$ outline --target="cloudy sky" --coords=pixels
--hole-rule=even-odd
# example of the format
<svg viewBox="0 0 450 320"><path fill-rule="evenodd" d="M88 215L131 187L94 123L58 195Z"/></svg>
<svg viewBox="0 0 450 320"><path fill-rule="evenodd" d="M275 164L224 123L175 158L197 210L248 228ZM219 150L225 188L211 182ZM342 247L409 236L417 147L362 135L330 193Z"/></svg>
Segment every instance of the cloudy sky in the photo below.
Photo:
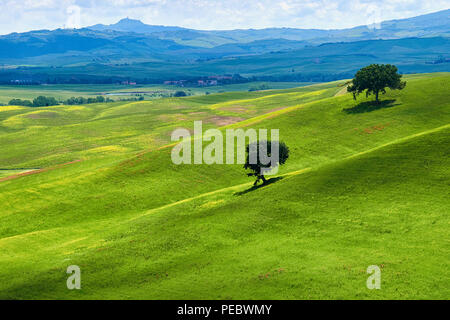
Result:
<svg viewBox="0 0 450 320"><path fill-rule="evenodd" d="M291 0L0 0L0 34L40 29L53 29L65 27L82 27L99 23L108 24L114 23L125 17L139 19L148 24L181 26L198 29L227 29L276 27L319 28L323 29L342 28L376 23L384 20L405 18L450 8L450 0Z"/></svg>

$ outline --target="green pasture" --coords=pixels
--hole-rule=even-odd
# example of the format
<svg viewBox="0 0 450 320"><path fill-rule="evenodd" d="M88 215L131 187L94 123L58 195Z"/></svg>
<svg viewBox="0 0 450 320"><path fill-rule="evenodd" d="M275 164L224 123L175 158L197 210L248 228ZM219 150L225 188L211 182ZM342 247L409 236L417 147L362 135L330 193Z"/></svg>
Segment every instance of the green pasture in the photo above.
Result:
<svg viewBox="0 0 450 320"><path fill-rule="evenodd" d="M147 101L38 108L0 107L0 169L42 168L41 172L7 180L3 170L0 174L0 298L11 299L447 299L449 295L449 214L450 74L442 73L408 76L405 90L387 92L381 105L374 105L362 96L355 102L350 94L342 94L343 81L289 89L254 92L231 92ZM171 160L170 132L179 127L193 129L193 120L203 120L204 128L280 129L280 137L290 148L290 158L266 186L254 188L241 165L174 165ZM79 265L82 273L82 290L70 291L66 286L68 265ZM370 290L366 288L367 268L370 264L381 267L381 290Z"/></svg>

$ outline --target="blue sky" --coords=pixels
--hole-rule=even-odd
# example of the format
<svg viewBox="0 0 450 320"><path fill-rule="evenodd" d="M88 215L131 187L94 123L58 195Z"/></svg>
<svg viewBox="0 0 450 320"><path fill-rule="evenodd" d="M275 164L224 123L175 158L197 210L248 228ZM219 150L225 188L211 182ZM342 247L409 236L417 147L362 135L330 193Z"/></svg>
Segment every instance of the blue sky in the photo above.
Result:
<svg viewBox="0 0 450 320"><path fill-rule="evenodd" d="M82 27L99 23L112 24L125 17L139 19L148 24L167 25L174 25L198 29L226 29L280 27L311 28L329 29L336 28L344 28L375 23L385 20L405 18L450 8L450 0L278 0L115 0L0 0L0 34L40 29L53 29L65 27Z"/></svg>

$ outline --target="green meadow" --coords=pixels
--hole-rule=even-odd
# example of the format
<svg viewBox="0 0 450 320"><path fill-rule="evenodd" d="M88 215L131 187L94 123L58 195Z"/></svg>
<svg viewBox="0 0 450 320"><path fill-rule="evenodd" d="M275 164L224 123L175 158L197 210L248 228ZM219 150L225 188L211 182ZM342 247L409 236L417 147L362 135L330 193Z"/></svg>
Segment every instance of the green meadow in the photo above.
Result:
<svg viewBox="0 0 450 320"><path fill-rule="evenodd" d="M253 92L240 91L143 101L35 108L12 106L0 107L0 299L449 299L449 264L450 116L450 73L406 75L407 87L401 91L388 91L380 105L372 104L362 95L356 102L345 90L345 81ZM254 189L242 165L174 165L171 160L171 131L181 127L192 129L194 120L202 120L204 128L280 129L280 138L290 147L290 158L268 184ZM366 268L375 264L381 268L381 290L368 290ZM66 268L77 264L81 269L81 290L68 290Z"/></svg>
<svg viewBox="0 0 450 320"><path fill-rule="evenodd" d="M126 85L114 84L108 85L104 84L82 85L69 84L29 85L0 86L0 105L7 105L10 100L15 99L23 99L32 100L38 96L42 95L56 98L58 101L63 101L75 96L88 98L103 95L114 100L126 99L137 95L142 96L147 100L151 100L162 97L172 95L177 91L183 90L189 95L201 95L234 91L246 91L257 88L262 87L269 89L283 89L299 87L314 84L306 82L264 82L259 81L243 83L200 87L196 86L179 87L172 85L162 85L158 84L152 85Z"/></svg>

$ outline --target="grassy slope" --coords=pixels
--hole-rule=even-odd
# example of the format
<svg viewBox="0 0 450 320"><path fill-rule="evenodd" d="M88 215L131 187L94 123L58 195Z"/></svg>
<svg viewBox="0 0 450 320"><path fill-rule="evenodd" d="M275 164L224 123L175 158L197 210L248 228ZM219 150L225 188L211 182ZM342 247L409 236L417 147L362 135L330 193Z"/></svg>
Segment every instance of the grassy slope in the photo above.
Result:
<svg viewBox="0 0 450 320"><path fill-rule="evenodd" d="M449 63L431 64L440 55L446 55L450 48L450 42L447 37L426 38L411 38L349 42L345 41L341 42L335 38L332 42L318 46L309 46L299 50L282 50L276 49L264 54L236 56L235 54L217 59L197 60L182 54L183 59L167 61L167 55L163 60L147 61L133 56L131 60L125 59L126 64L118 66L113 63L89 63L85 65L80 61L75 62L69 57L59 61L64 67L58 68L42 65L44 56L36 57L42 67L21 69L9 69L4 73L0 73L0 80L7 81L14 79L28 79L32 74L34 80L48 81L46 79L71 79L75 78L85 82L94 79L109 79L116 76L126 80L133 74L133 79L139 82L150 79L158 80L167 79L181 79L188 75L192 77L200 77L221 74L240 74L245 77L260 76L280 76L284 77L294 76L298 79L309 81L324 81L324 79L339 79L352 76L357 70L371 63L389 63L397 65L402 73L433 72L446 72L450 71ZM51 65L59 64L55 57L51 57Z"/></svg>
<svg viewBox="0 0 450 320"><path fill-rule="evenodd" d="M355 106L350 97L345 96L299 105L288 113L239 124L281 129L281 136L292 149L291 158L281 174L312 167L312 171L299 175L293 175L265 188L238 196L233 194L247 188L249 181L243 176L241 166L173 166L168 158L170 149L156 150L119 163L120 157L90 158L86 161L27 177L0 183L0 200L6 205L0 216L1 224L0 297L45 297L196 298L341 298L370 297L395 298L446 297L444 282L448 252L445 242L447 218L444 211L447 205L445 184L448 180L448 161L443 154L448 141L449 106L447 91L450 77L444 75L412 77L405 92L388 94L396 99L395 106L366 113L347 114L341 109ZM384 264L386 289L376 293L365 290L365 268L370 264ZM84 289L76 294L65 289L65 267L69 264L79 264L84 272ZM267 111L267 104L257 100L252 104ZM228 102L224 106L210 105L208 109L223 111ZM241 98L238 105L253 105ZM382 149L358 155L386 144ZM201 106L206 100L192 100ZM284 101L289 101L290 94L284 93ZM200 98L221 100L220 96ZM428 131L426 135L413 136Z"/></svg>
<svg viewBox="0 0 450 320"><path fill-rule="evenodd" d="M205 126L216 126L228 121L235 122L268 112L276 108L295 105L317 99L333 96L338 89L334 83L279 91L221 93L217 95L167 99L139 102L117 102L113 104L94 104L83 106L60 106L41 108L33 108L10 106L0 107L0 142L4 151L0 156L0 168L33 167L41 167L71 161L76 159L97 157L99 153L111 153L118 155L159 147L170 142L170 134L177 126L192 127L194 120L205 120ZM251 99L260 98L256 105ZM225 103L223 110L219 103ZM246 109L239 108L242 104ZM324 90L317 93L318 89Z"/></svg>

